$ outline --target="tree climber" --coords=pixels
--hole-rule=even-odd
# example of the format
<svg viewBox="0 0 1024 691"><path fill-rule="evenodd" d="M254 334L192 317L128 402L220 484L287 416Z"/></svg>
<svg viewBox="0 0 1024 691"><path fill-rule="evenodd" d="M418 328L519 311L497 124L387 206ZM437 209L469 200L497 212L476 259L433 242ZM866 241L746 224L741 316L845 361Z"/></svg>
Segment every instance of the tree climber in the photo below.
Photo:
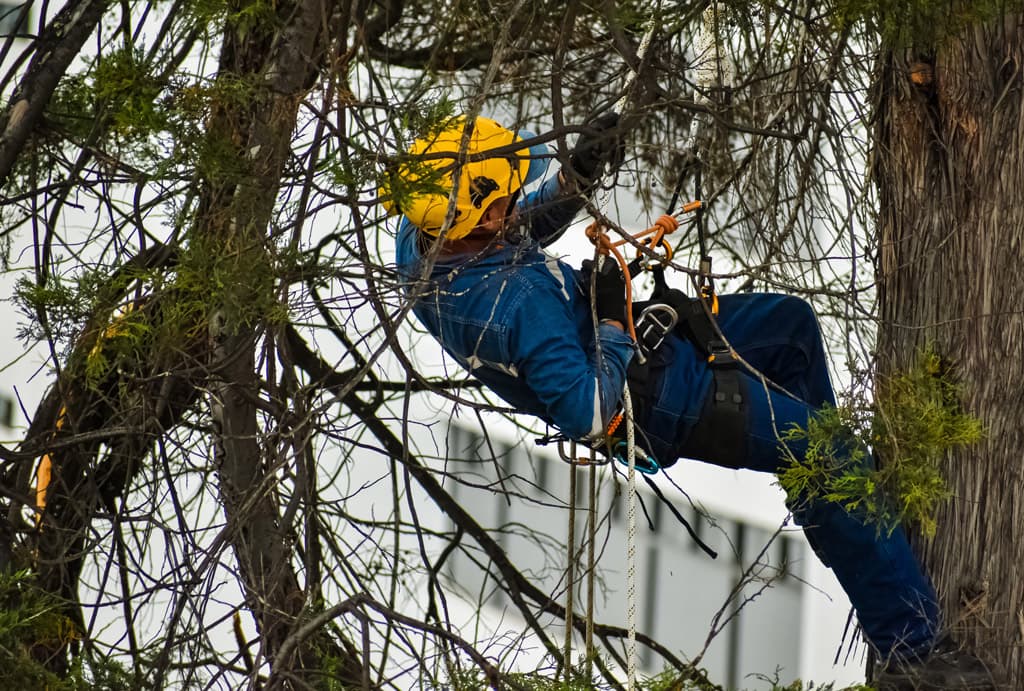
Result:
<svg viewBox="0 0 1024 691"><path fill-rule="evenodd" d="M731 348L785 392L769 387L739 368L709 367L706 343L684 326L671 331L641 366L626 327L625 278L614 260L577 270L542 250L562 234L606 171L622 163L617 115L608 113L584 127L563 171L520 200L521 188L543 175L549 155L543 145L530 145L531 133L510 131L492 120L455 118L442 132L417 140L381 199L389 211L403 215L397 237L397 267L413 299L415 315L453 358L517 410L538 416L573 440L601 441L629 382L638 437L657 468L669 466L682 456L728 467L779 473L791 457L780 451L777 433L795 423L805 428L815 409L835 402L818 324L810 306L798 298L777 294L722 295L716 321ZM889 534L821 498L792 502L793 515L822 561L834 571L858 614L863 631L879 657L874 681L880 689L992 689L991 675L978 658L957 648L940 630L937 597L899 526ZM799 458L807 444L792 442L788 450Z"/></svg>

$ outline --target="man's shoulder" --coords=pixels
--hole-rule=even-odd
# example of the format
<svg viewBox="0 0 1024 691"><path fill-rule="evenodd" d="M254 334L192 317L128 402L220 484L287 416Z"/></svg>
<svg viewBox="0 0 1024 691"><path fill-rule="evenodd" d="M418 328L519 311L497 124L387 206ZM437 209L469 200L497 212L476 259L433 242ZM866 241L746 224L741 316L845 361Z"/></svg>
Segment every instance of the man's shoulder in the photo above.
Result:
<svg viewBox="0 0 1024 691"><path fill-rule="evenodd" d="M523 272L523 278L539 289L554 292L562 296L566 300L570 300L576 285L576 274L572 267L555 256L538 249L532 255L528 264L529 270Z"/></svg>

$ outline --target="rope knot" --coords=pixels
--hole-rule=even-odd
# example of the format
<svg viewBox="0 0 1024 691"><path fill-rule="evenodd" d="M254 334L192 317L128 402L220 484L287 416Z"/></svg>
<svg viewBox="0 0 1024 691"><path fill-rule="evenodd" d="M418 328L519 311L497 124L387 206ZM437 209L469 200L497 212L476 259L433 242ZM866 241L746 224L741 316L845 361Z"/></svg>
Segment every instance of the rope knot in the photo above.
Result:
<svg viewBox="0 0 1024 691"><path fill-rule="evenodd" d="M599 221L595 220L585 229L585 235L596 248L600 254L607 255L612 247L612 243L608 236L603 230Z"/></svg>
<svg viewBox="0 0 1024 691"><path fill-rule="evenodd" d="M679 228L679 221L674 216L667 214L661 216L655 221L654 226L661 229L665 235L670 234Z"/></svg>

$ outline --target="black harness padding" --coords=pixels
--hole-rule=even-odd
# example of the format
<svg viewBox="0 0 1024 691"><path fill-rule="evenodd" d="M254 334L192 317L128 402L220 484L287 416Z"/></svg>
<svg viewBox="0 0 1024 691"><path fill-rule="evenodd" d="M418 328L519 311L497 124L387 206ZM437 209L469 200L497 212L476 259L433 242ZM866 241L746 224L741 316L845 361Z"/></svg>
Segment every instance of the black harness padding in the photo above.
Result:
<svg viewBox="0 0 1024 691"><path fill-rule="evenodd" d="M698 298L690 298L682 292L668 287L661 267L654 267L652 271L655 287L650 303L666 303L679 315L675 330L678 336L689 341L706 360L713 376L712 386L698 421L679 451L681 455L696 458L731 467L741 467L746 457L746 436L749 428L747 406L749 393L747 380L742 374L733 351L719 336L706 303ZM638 373L629 377L631 391L649 392L649 368L637 366ZM639 395L639 399L646 402L649 396Z"/></svg>
<svg viewBox="0 0 1024 691"><path fill-rule="evenodd" d="M633 395L631 399L633 411L633 419L639 421L646 420L652 392L651 362L649 358L642 363L635 357L628 363L626 375L627 385Z"/></svg>
<svg viewBox="0 0 1024 691"><path fill-rule="evenodd" d="M706 398L700 417L678 450L679 455L709 462L732 469L744 467L747 456L747 435L749 423L745 403L748 393L745 379L734 369L714 368L713 372L712 393Z"/></svg>

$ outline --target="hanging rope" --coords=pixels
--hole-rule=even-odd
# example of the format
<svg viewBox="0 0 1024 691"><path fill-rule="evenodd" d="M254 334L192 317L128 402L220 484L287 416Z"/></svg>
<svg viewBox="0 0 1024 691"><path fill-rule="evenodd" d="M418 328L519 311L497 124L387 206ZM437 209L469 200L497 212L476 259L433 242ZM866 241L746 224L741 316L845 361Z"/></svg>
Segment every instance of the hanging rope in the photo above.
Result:
<svg viewBox="0 0 1024 691"><path fill-rule="evenodd" d="M575 458L576 450L575 442L571 442L568 455L559 444L559 453L570 467L569 507L570 511L567 540L567 565L566 569L568 585L565 609L566 630L563 647L563 653L566 669L566 682L571 683L571 666L572 638L574 625L575 587L576 582L575 565L578 554L575 548L575 525L577 482L576 470L578 466L588 465L587 542L586 592L584 679L591 679L595 655L594 640L594 618L596 583L596 550L598 497L596 466L604 464L597 460L595 448L591 447L589 460L584 457Z"/></svg>
<svg viewBox="0 0 1024 691"><path fill-rule="evenodd" d="M636 509L637 502L635 430L631 400L628 385L623 390L623 415L612 420L607 431L610 435L624 420L626 427L628 470L627 517L627 684L628 691L635 691L637 667L636 640ZM631 268L619 248L629 241L625 239L615 242L611 241L600 222L596 220L586 229L587 238L594 244L599 257L613 256L623 272L625 286L626 326L633 341L637 341L632 308ZM666 248L666 255L670 258L671 247L664 238L679 228L679 222L672 214L664 214L651 227L632 236L634 242L644 238L643 243L652 252L660 248ZM686 205L681 214L700 208L699 203ZM592 624L592 616L588 611L588 629ZM590 652L588 641L588 657Z"/></svg>
<svg viewBox="0 0 1024 691"><path fill-rule="evenodd" d="M730 91L735 74L735 66L722 49L722 34L727 31L728 9L720 3L713 2L703 11L700 25L694 35L693 44L695 55L695 77L694 102L714 108L718 105L717 98ZM700 256L697 291L700 297L707 303L712 314L718 314L718 304L712 276L712 260L707 247L706 239L707 233L704 205L697 210L696 224ZM708 152L704 150L707 143L700 140L700 130L710 125L708 114L698 112L693 115L686 147L694 168L695 199L703 200L703 175ZM676 188L677 194L682 182L682 176Z"/></svg>
<svg viewBox="0 0 1024 691"><path fill-rule="evenodd" d="M637 505L635 428L629 386L623 389L623 411L626 427L628 470L627 519L627 691L635 691L637 671L636 626L636 512ZM595 246L598 257L615 256L625 279L626 327L633 341L637 342L633 313L630 265L618 248L630 240L611 242L599 221L595 220L586 230L587 236ZM671 212L677 202L678 186L668 213L659 218L652 227L631 237L634 244L644 238L643 244L652 254L663 248L665 254L663 265L672 259L672 247L664 238L679 228L679 222ZM624 114L632 91L651 44L661 7L659 0L638 50L638 62L629 79L616 106L617 111ZM721 53L717 44L717 35L719 8L714 2L709 11L705 11L702 41L706 44L708 33L712 36L714 67L719 83L723 82ZM588 677L592 634L592 586L588 586L587 641ZM710 281L710 265L701 234L701 275L702 292L706 282ZM593 512L595 503L593 474L597 470L592 466L590 506L590 547L592 551L595 538ZM698 227L703 230L703 210L698 190L698 201L687 204L680 213L696 211ZM580 461L573 461L571 491L573 495L571 513L575 514L575 465ZM699 119L695 117L691 134L694 152ZM571 639L571 618L567 617L569 622L566 647L567 665ZM574 518L570 515L570 555L573 548ZM589 578L593 576L594 565L591 556L588 560ZM620 424L621 420L612 420L610 430ZM711 80L704 76L699 76L698 84ZM570 604L574 583L570 577ZM714 295L713 286L706 287L710 296ZM706 56L707 45L701 45L702 51Z"/></svg>
<svg viewBox="0 0 1024 691"><path fill-rule="evenodd" d="M564 652L565 677L567 685L571 683L572 669L571 661L574 614L575 568L576 557L575 550L576 481L577 464L570 464L569 469L569 513L567 543L567 587L566 602Z"/></svg>
<svg viewBox="0 0 1024 691"><path fill-rule="evenodd" d="M636 458L635 435L631 399L628 387L624 387L623 402L626 420L628 469L627 478L628 485L627 502L627 687L629 691L634 691L636 687L637 658L636 651L636 508L637 498L636 475Z"/></svg>
<svg viewBox="0 0 1024 691"><path fill-rule="evenodd" d="M597 491L597 470L593 462L588 473L589 484L588 501L588 537L587 560L587 612L585 646L586 654L585 678L590 680L595 653L593 641L594 628L595 576L596 562L597 508L598 504ZM596 449L591 448L591 461L596 461Z"/></svg>

